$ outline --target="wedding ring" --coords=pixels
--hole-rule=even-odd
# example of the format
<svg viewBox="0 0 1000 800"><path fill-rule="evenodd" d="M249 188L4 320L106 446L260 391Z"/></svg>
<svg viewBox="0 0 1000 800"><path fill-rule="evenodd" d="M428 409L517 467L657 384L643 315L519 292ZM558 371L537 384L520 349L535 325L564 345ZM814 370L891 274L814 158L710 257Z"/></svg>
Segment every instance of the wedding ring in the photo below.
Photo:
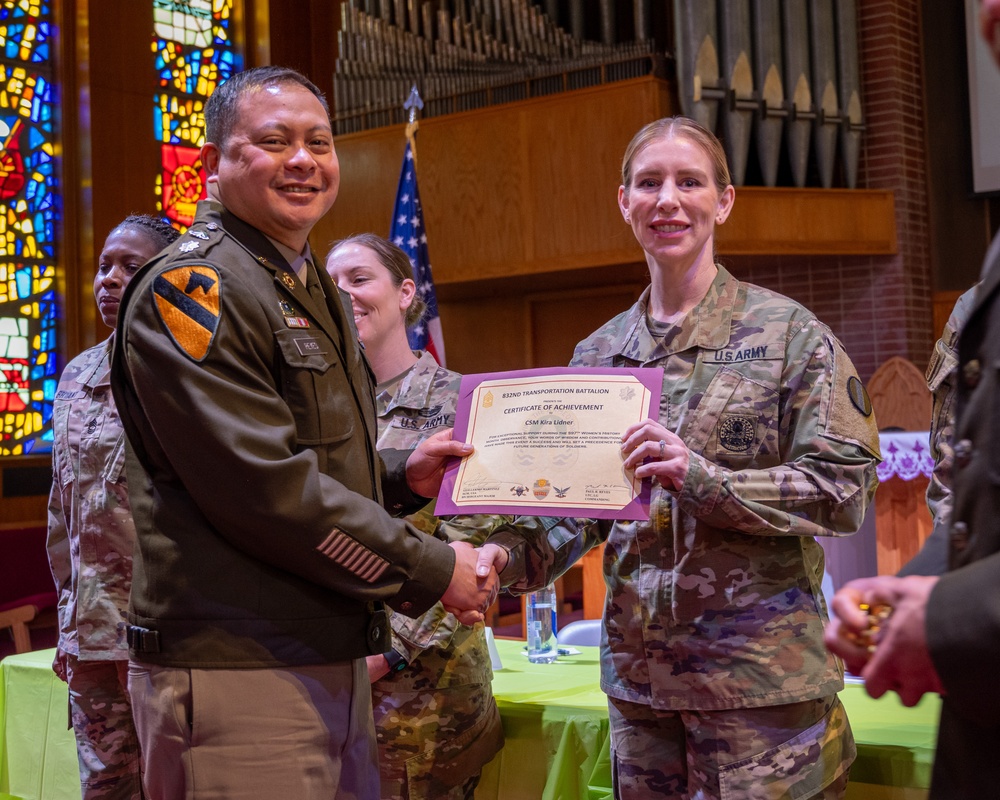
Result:
<svg viewBox="0 0 1000 800"><path fill-rule="evenodd" d="M664 457L665 444L665 440L660 439L659 442L659 458L662 460Z"/></svg>

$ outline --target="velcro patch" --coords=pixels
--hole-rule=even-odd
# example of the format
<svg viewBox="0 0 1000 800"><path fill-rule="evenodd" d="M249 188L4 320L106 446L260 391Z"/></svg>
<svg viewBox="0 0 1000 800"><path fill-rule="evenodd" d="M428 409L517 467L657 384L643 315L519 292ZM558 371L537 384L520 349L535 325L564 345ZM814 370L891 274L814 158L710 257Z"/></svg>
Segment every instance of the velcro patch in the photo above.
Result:
<svg viewBox="0 0 1000 800"><path fill-rule="evenodd" d="M751 448L756 436L756 418L749 416L727 414L722 417L719 426L719 443L727 450L734 452L746 452Z"/></svg>
<svg viewBox="0 0 1000 800"><path fill-rule="evenodd" d="M158 314L177 347L195 361L202 361L208 353L218 328L220 313L221 281L218 271L213 267L206 265L193 265L168 269L155 278L152 289Z"/></svg>
<svg viewBox="0 0 1000 800"><path fill-rule="evenodd" d="M380 577L388 566L388 561L375 553L338 528L334 528L317 549L336 563L366 582L372 583Z"/></svg>

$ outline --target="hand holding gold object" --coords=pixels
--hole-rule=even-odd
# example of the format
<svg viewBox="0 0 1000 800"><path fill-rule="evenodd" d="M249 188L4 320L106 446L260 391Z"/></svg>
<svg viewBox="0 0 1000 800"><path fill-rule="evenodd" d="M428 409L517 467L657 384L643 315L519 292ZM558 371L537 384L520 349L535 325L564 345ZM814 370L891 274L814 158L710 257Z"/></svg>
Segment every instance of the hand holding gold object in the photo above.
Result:
<svg viewBox="0 0 1000 800"><path fill-rule="evenodd" d="M851 635L852 641L866 648L869 653L873 653L893 612L893 606L886 603L871 604L865 603L859 603L859 609L867 613L867 626L865 630Z"/></svg>

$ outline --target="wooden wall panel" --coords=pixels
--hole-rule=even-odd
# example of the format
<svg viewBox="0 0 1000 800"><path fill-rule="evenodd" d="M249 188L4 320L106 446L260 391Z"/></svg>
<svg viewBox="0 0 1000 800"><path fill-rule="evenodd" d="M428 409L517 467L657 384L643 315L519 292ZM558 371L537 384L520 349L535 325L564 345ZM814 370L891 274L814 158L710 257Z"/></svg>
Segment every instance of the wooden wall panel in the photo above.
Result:
<svg viewBox="0 0 1000 800"><path fill-rule="evenodd" d="M546 294L527 298L530 315L530 340L529 344L530 362L531 367L554 366L565 366L572 356L575 345L590 334L598 327L631 306L644 288L644 283L630 286L606 286L593 289Z"/></svg>
<svg viewBox="0 0 1000 800"><path fill-rule="evenodd" d="M418 174L435 280L438 287L633 263L642 256L618 209L616 200L622 154L632 135L646 122L670 114L673 107L668 82L648 77L421 121L418 137ZM717 237L721 255L778 254L894 254L897 250L894 202L890 191L740 187L733 213ZM337 147L341 165L341 190L335 209L319 225L313 242L325 244L333 238L360 231L387 232L405 139L402 125L338 137Z"/></svg>
<svg viewBox="0 0 1000 800"><path fill-rule="evenodd" d="M316 225L310 238L313 247L321 257L325 257L332 241L352 234L370 232L386 237L389 232L392 212L405 145L405 138L402 127L395 127L338 137L335 145L340 167L340 186L337 199L331 211ZM430 256L436 257L433 249Z"/></svg>
<svg viewBox="0 0 1000 800"><path fill-rule="evenodd" d="M831 254L870 255L893 254L897 252L894 200L893 192L886 190L804 189L781 187L739 187L736 191L736 199L730 218L718 230L716 238L718 253L726 255L784 254L789 255Z"/></svg>
<svg viewBox="0 0 1000 800"><path fill-rule="evenodd" d="M940 338L957 301L964 292L964 290L950 290L948 291L935 291L932 295L933 331L935 339Z"/></svg>
<svg viewBox="0 0 1000 800"><path fill-rule="evenodd" d="M524 301L506 296L473 298L440 304L442 326L445 336L447 367L463 374L521 369L529 365L525 333L528 329L528 320Z"/></svg>
<svg viewBox="0 0 1000 800"><path fill-rule="evenodd" d="M639 258L637 245L621 219L616 200L621 155L632 134L647 121L669 113L670 101L666 82L645 78L421 121L417 139L419 182L436 284L448 284L630 262ZM403 125L338 137L336 144L341 166L341 189L336 206L318 226L312 241L317 245L350 233L368 230L384 234L387 230L405 143Z"/></svg>
<svg viewBox="0 0 1000 800"><path fill-rule="evenodd" d="M896 477L879 484L876 497L877 564L878 574L894 574L917 553L932 530L933 524L925 499L929 479L923 476L918 476L912 480L906 481Z"/></svg>

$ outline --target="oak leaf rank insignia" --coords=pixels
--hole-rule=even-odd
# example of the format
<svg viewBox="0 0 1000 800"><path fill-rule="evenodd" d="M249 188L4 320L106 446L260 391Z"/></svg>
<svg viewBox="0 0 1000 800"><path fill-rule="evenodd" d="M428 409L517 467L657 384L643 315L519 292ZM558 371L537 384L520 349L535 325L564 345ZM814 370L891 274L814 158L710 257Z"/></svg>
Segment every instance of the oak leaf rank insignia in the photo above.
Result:
<svg viewBox="0 0 1000 800"><path fill-rule="evenodd" d="M154 279L152 287L156 308L161 320L177 347L195 362L205 358L213 341L219 324L220 312L221 282L218 271L210 265L187 265L166 270Z"/></svg>

